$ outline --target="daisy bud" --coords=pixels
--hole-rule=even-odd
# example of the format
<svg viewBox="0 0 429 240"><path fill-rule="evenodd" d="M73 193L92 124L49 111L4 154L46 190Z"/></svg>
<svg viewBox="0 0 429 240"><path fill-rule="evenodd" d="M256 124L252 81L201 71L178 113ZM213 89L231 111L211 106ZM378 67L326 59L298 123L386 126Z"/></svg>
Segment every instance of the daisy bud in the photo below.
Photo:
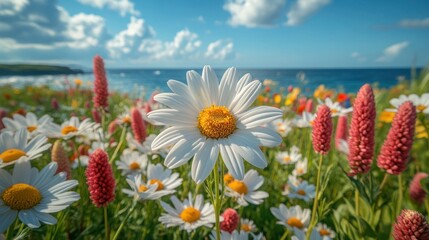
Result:
<svg viewBox="0 0 429 240"><path fill-rule="evenodd" d="M332 131L332 125L331 112L329 108L325 105L321 105L318 109L316 116L313 123L312 137L313 147L316 152L326 156L330 148L330 144Z"/></svg>
<svg viewBox="0 0 429 240"><path fill-rule="evenodd" d="M109 163L109 158L106 152L101 149L97 149L91 154L88 166L86 172L87 182L91 199L93 203L96 207L103 207L114 200L115 196L115 180L113 176L113 172L111 167Z"/></svg>
<svg viewBox="0 0 429 240"><path fill-rule="evenodd" d="M57 169L56 174L60 173L61 172L65 172L67 176L68 181L69 180L71 179L71 175L70 162L64 149L61 143L61 140L57 140L54 144L52 150L52 155L51 157L53 162L57 162Z"/></svg>
<svg viewBox="0 0 429 240"><path fill-rule="evenodd" d="M401 173L406 169L410 152L412 147L413 139L415 130L416 112L415 107L411 101L406 101L399 107L398 111L393 120L392 125L382 147L379 155L377 164L379 168L385 169L387 173L397 175Z"/></svg>
<svg viewBox="0 0 429 240"><path fill-rule="evenodd" d="M100 113L96 110L98 109L93 108L95 109L92 109L92 114L93 118L96 123L101 123L101 118Z"/></svg>
<svg viewBox="0 0 429 240"><path fill-rule="evenodd" d="M7 111L3 109L0 109L0 130L4 128L5 128L5 127L2 120L3 118L7 117Z"/></svg>
<svg viewBox="0 0 429 240"><path fill-rule="evenodd" d="M337 124L335 138L335 142L337 149L340 149L340 144L341 140L343 140L347 141L347 120L348 120L346 115L343 115L339 116Z"/></svg>
<svg viewBox="0 0 429 240"><path fill-rule="evenodd" d="M230 233L237 229L238 224L239 220L239 216L235 209L229 208L227 208L222 214L224 220L220 223L220 226L221 230L226 231Z"/></svg>
<svg viewBox="0 0 429 240"><path fill-rule="evenodd" d="M366 173L370 170L374 153L375 121L376 113L374 95L371 86L368 84L364 84L360 89L354 102L353 110L349 134L349 138L348 142L350 151L349 150L348 160L350 168L349 176L354 176L362 173Z"/></svg>
<svg viewBox="0 0 429 240"><path fill-rule="evenodd" d="M305 111L309 112L311 113L313 109L313 101L312 99L308 99L305 106Z"/></svg>
<svg viewBox="0 0 429 240"><path fill-rule="evenodd" d="M428 176L428 174L426 173L420 172L415 175L410 184L409 190L410 198L419 204L422 204L424 201L426 196L426 192L425 191L422 187L420 181Z"/></svg>
<svg viewBox="0 0 429 240"><path fill-rule="evenodd" d="M94 91L93 89L94 95L93 100L95 108L101 108L106 109L108 106L108 83L106 77L103 59L99 56L98 55L94 57L93 62L94 82Z"/></svg>
<svg viewBox="0 0 429 240"><path fill-rule="evenodd" d="M142 143L146 138L146 125L139 110L138 109L134 107L131 111L131 120L132 118L131 125L134 134L134 138L140 143Z"/></svg>
<svg viewBox="0 0 429 240"><path fill-rule="evenodd" d="M55 110L59 110L60 107L57 99L56 98L52 98L51 103L52 108Z"/></svg>
<svg viewBox="0 0 429 240"><path fill-rule="evenodd" d="M429 226L424 216L420 213L416 211L404 209L398 217L397 216L396 222L393 227L393 238L396 240L407 240L411 239L420 240L429 239Z"/></svg>

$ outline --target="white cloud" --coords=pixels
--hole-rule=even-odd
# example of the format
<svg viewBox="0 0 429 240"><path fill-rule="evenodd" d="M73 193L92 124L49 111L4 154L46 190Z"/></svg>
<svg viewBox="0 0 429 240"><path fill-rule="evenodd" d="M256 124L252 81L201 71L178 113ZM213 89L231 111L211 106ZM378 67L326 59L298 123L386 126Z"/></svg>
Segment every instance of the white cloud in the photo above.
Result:
<svg viewBox="0 0 429 240"><path fill-rule="evenodd" d="M119 12L121 16L124 16L128 14L136 16L140 14L134 7L134 3L129 1L130 0L79 0L82 4L89 5L98 8L103 9L101 8L107 7L111 9Z"/></svg>
<svg viewBox="0 0 429 240"><path fill-rule="evenodd" d="M384 49L383 54L383 55L379 57L376 61L379 62L387 62L392 60L404 50L409 44L409 42L405 41L403 42L397 43L390 46Z"/></svg>
<svg viewBox="0 0 429 240"><path fill-rule="evenodd" d="M330 3L330 0L297 0L297 1L292 7L287 14L288 21L287 19L286 25L290 26L294 26L299 24L303 22L304 20L324 6Z"/></svg>
<svg viewBox="0 0 429 240"><path fill-rule="evenodd" d="M351 55L351 57L355 59L356 61L360 62L364 62L366 61L366 57L362 55L358 52L353 52Z"/></svg>
<svg viewBox="0 0 429 240"><path fill-rule="evenodd" d="M206 57L209 58L217 60L223 60L230 59L235 57L234 48L233 42L229 40L217 40L217 41L210 43L205 54Z"/></svg>
<svg viewBox="0 0 429 240"><path fill-rule="evenodd" d="M103 18L97 15L80 13L73 16L68 20L68 24L67 29L64 34L72 41L67 45L72 48L79 48L79 49L91 47L98 45L100 37L103 33L105 23Z"/></svg>
<svg viewBox="0 0 429 240"><path fill-rule="evenodd" d="M426 19L405 19L401 21L400 20L399 26L405 28L428 28L429 26L429 18L424 18Z"/></svg>
<svg viewBox="0 0 429 240"><path fill-rule="evenodd" d="M231 17L228 21L229 24L233 26L243 26L251 28L256 27L269 27L274 25L275 20L279 17L282 10L285 4L285 0L230 0L224 4L223 8L231 14Z"/></svg>
<svg viewBox="0 0 429 240"><path fill-rule="evenodd" d="M137 54L138 47L143 39L152 37L156 34L152 27L148 26L143 19L134 17L132 15L131 20L126 29L120 32L112 39L107 42L106 47L108 50L111 57L118 58L124 55Z"/></svg>
<svg viewBox="0 0 429 240"><path fill-rule="evenodd" d="M150 58L159 60L164 59L180 59L192 57L198 50L202 43L198 38L197 34L189 31L187 28L176 33L174 40L170 42L162 42L161 40L153 39L148 39L144 40L139 47L139 52L150 57Z"/></svg>
<svg viewBox="0 0 429 240"><path fill-rule="evenodd" d="M25 6L29 4L28 0L1 0L0 3L0 16L11 16L21 11Z"/></svg>

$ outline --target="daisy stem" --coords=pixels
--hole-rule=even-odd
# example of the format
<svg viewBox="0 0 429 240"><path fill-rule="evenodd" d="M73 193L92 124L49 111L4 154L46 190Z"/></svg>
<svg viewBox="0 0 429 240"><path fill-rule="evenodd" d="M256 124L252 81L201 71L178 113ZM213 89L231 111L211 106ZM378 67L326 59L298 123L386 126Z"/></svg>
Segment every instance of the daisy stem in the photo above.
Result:
<svg viewBox="0 0 429 240"><path fill-rule="evenodd" d="M424 203L427 213L426 215L429 215L429 199L425 199L424 202Z"/></svg>
<svg viewBox="0 0 429 240"><path fill-rule="evenodd" d="M389 174L386 172L380 186L379 190L381 191L382 187L383 188L387 181Z"/></svg>
<svg viewBox="0 0 429 240"><path fill-rule="evenodd" d="M116 240L119 236L119 235L128 219L133 212L137 203L137 201L136 199L133 203L133 204L129 210L125 218L123 219L121 224L115 234L113 238L113 240Z"/></svg>
<svg viewBox="0 0 429 240"><path fill-rule="evenodd" d="M289 232L287 228L286 228L284 233L280 239L281 240L285 240L288 235Z"/></svg>
<svg viewBox="0 0 429 240"><path fill-rule="evenodd" d="M6 234L6 238L4 239L9 240L13 239L13 233L15 228L18 221L19 220L15 220L13 224L10 225L8 229Z"/></svg>
<svg viewBox="0 0 429 240"><path fill-rule="evenodd" d="M120 135L120 140L114 152L109 161L110 164L112 164L118 153L125 139L126 127L124 126L122 130L121 137Z"/></svg>
<svg viewBox="0 0 429 240"><path fill-rule="evenodd" d="M104 214L105 230L105 239L108 240L110 239L110 230L108 221L107 206L105 206L104 209Z"/></svg>
<svg viewBox="0 0 429 240"><path fill-rule="evenodd" d="M396 216L398 216L400 214L402 206L403 194L402 174L399 174L398 177L398 200L396 212Z"/></svg>
<svg viewBox="0 0 429 240"><path fill-rule="evenodd" d="M219 179L219 168L218 164L220 161L219 160L215 163L214 170L214 175L215 193L214 206L215 210L216 232L216 239L218 240L222 239L220 237L220 203L219 184L220 184Z"/></svg>
<svg viewBox="0 0 429 240"><path fill-rule="evenodd" d="M316 192L313 204L312 216L310 222L309 227L307 232L306 237L307 240L310 239L310 236L313 228L315 224L316 216L317 214L318 202L320 187L321 170L322 166L323 155L321 153L319 159L317 175L316 186Z"/></svg>

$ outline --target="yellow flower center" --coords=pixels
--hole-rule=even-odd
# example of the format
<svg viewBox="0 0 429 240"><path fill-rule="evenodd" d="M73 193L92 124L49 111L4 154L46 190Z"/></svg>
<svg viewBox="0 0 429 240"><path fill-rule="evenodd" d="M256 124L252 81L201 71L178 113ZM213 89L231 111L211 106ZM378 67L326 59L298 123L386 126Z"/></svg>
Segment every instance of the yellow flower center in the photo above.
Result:
<svg viewBox="0 0 429 240"><path fill-rule="evenodd" d="M164 186L160 180L156 179L152 179L148 182L151 184L153 184L157 183L158 185L156 191L163 190L164 188Z"/></svg>
<svg viewBox="0 0 429 240"><path fill-rule="evenodd" d="M227 174L224 175L224 182L225 184L229 184L230 182L234 181L234 178L231 176L233 175L231 175L227 173Z"/></svg>
<svg viewBox="0 0 429 240"><path fill-rule="evenodd" d="M283 158L283 160L285 163L289 163L291 160L290 156L287 156Z"/></svg>
<svg viewBox="0 0 429 240"><path fill-rule="evenodd" d="M38 189L30 185L23 183L19 183L13 185L8 188L1 194L1 198L4 203L12 209L20 211L21 210L30 209L39 204L42 199L42 195Z"/></svg>
<svg viewBox="0 0 429 240"><path fill-rule="evenodd" d="M421 104L417 106L416 109L418 112L422 112L428 107L426 106Z"/></svg>
<svg viewBox="0 0 429 240"><path fill-rule="evenodd" d="M298 194L302 196L305 196L306 194L306 192L304 190L300 189L297 191L297 195Z"/></svg>
<svg viewBox="0 0 429 240"><path fill-rule="evenodd" d="M180 214L180 218L184 221L188 223L192 223L200 219L201 215L200 211L192 207L186 207Z"/></svg>
<svg viewBox="0 0 429 240"><path fill-rule="evenodd" d="M65 126L61 131L62 135L66 135L73 132L77 132L79 130L75 127L70 125L69 126Z"/></svg>
<svg viewBox="0 0 429 240"><path fill-rule="evenodd" d="M129 165L129 169L133 171L140 169L140 165L136 162L133 162Z"/></svg>
<svg viewBox="0 0 429 240"><path fill-rule="evenodd" d="M330 235L330 232L326 229L320 229L319 234L322 236L326 236Z"/></svg>
<svg viewBox="0 0 429 240"><path fill-rule="evenodd" d="M226 138L234 132L236 128L236 119L229 111L225 106L212 106L203 109L199 114L198 119L198 127L201 133L202 134L207 137L216 139L221 138Z"/></svg>
<svg viewBox="0 0 429 240"><path fill-rule="evenodd" d="M335 114L338 113L338 110L334 109L331 109L331 114Z"/></svg>
<svg viewBox="0 0 429 240"><path fill-rule="evenodd" d="M31 125L33 126L28 126L27 129L29 133L30 131L30 133L37 129L37 126Z"/></svg>
<svg viewBox="0 0 429 240"><path fill-rule="evenodd" d="M141 185L140 186L138 190L140 192L144 192L148 190L148 188L144 185L143 184Z"/></svg>
<svg viewBox="0 0 429 240"><path fill-rule="evenodd" d="M247 224L242 224L241 226L241 230L245 231L246 232L250 232L251 231L251 227Z"/></svg>
<svg viewBox="0 0 429 240"><path fill-rule="evenodd" d="M123 123L131 124L131 120L129 116L125 116L122 120Z"/></svg>
<svg viewBox="0 0 429 240"><path fill-rule="evenodd" d="M228 184L228 187L235 191L236 192L240 194L247 194L248 190L246 185L241 181L235 180L234 180Z"/></svg>
<svg viewBox="0 0 429 240"><path fill-rule="evenodd" d="M23 151L19 149L9 149L0 154L0 159L4 160L3 161L3 163L8 163L19 159L20 157L25 156L26 156L26 152Z"/></svg>
<svg viewBox="0 0 429 240"><path fill-rule="evenodd" d="M303 174L304 173L304 169L302 168L298 168L297 171L298 174Z"/></svg>
<svg viewBox="0 0 429 240"><path fill-rule="evenodd" d="M300 219L296 218L297 217L292 217L287 220L287 224L290 226L299 228L300 229L304 226Z"/></svg>

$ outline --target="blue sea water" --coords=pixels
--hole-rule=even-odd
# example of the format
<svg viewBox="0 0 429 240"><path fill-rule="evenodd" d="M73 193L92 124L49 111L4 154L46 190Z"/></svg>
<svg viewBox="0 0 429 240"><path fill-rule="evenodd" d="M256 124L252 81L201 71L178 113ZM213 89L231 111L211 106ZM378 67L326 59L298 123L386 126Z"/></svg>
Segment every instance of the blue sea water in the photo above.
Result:
<svg viewBox="0 0 429 240"><path fill-rule="evenodd" d="M239 76L249 73L256 79L263 81L269 79L274 81L278 84L273 87L273 91L278 91L291 85L302 88L304 93L311 93L318 85L323 84L329 88L333 88L339 91L350 92L355 92L365 83L375 84L379 87L386 88L393 86L403 79L410 79L411 75L411 68L401 68L379 69L372 69L236 69ZM143 91L138 86L143 87L147 95L155 90L164 91L169 91L166 82L171 79L186 82L186 72L191 69L111 69L107 71L109 83L109 89L126 93L132 93L138 91ZM71 81L76 78L80 78L84 81L93 81L93 73L86 73L79 75L71 75L67 76L59 75L31 76L16 76L0 77L0 87L4 84L11 84L16 86L20 86L30 84L46 84L56 88L64 88L65 78ZM219 79L220 79L225 69L214 69ZM201 69L192 69L198 72L201 73Z"/></svg>

